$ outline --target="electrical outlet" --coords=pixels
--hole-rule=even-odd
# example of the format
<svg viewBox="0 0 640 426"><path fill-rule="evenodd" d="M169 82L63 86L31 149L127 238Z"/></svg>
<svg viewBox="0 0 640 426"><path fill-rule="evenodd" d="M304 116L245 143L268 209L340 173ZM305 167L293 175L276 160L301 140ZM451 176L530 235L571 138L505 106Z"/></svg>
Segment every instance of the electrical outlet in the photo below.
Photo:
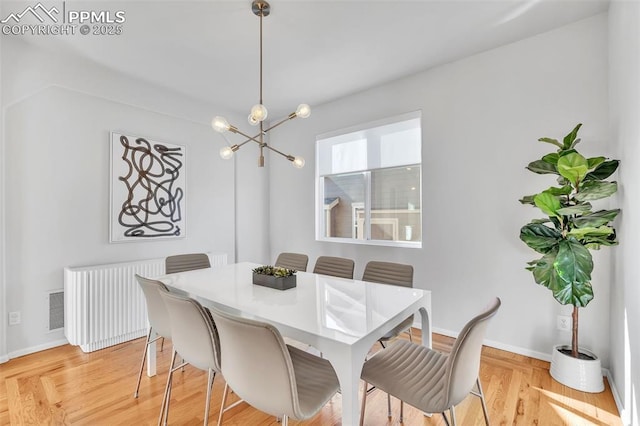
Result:
<svg viewBox="0 0 640 426"><path fill-rule="evenodd" d="M570 316L558 315L557 318L557 329L563 331L570 331L571 329L571 318Z"/></svg>
<svg viewBox="0 0 640 426"><path fill-rule="evenodd" d="M17 325L21 323L21 313L20 311L16 311L14 312L10 312L9 315L9 325Z"/></svg>

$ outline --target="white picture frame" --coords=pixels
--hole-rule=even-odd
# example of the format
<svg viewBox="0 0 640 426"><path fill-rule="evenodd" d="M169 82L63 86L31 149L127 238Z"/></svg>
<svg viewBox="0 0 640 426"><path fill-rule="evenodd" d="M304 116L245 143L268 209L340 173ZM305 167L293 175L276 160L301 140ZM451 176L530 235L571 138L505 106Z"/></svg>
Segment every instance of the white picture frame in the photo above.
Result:
<svg viewBox="0 0 640 426"><path fill-rule="evenodd" d="M186 232L186 148L180 145L150 140L143 137L111 131L110 137L111 157L110 172L110 243L150 241L185 238Z"/></svg>

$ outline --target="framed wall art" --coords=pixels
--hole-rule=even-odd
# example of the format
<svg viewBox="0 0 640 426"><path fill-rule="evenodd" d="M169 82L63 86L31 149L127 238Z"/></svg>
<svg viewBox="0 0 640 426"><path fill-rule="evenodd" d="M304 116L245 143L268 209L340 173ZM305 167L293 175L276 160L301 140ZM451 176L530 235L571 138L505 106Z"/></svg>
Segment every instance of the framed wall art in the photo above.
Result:
<svg viewBox="0 0 640 426"><path fill-rule="evenodd" d="M185 237L186 225L185 220L186 201L185 146L155 141L142 137L111 132L111 195L110 242L134 242L181 238Z"/></svg>

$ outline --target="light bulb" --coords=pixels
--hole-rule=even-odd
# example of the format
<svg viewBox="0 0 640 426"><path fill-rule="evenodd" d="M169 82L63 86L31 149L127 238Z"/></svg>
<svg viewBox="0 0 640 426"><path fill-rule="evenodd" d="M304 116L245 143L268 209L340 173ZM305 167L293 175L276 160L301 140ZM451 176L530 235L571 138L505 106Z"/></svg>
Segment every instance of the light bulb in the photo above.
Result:
<svg viewBox="0 0 640 426"><path fill-rule="evenodd" d="M229 130L230 126L226 119L224 117L216 116L212 119L212 120L211 124L213 129L218 132L223 133Z"/></svg>
<svg viewBox="0 0 640 426"><path fill-rule="evenodd" d="M296 112L296 116L302 118L306 118L310 116L311 110L309 105L305 104L300 104L297 108Z"/></svg>
<svg viewBox="0 0 640 426"><path fill-rule="evenodd" d="M293 166L300 169L301 168L303 168L305 164L305 161L303 157L297 156L296 156L292 162Z"/></svg>
<svg viewBox="0 0 640 426"><path fill-rule="evenodd" d="M233 149L230 147L226 146L222 148L221 148L219 152L221 158L226 160L231 159L234 153Z"/></svg>
<svg viewBox="0 0 640 426"><path fill-rule="evenodd" d="M256 120L252 114L249 114L248 119L249 124L253 126L256 126L259 122L260 121Z"/></svg>
<svg viewBox="0 0 640 426"><path fill-rule="evenodd" d="M251 114L250 114L253 118L254 119L258 121L263 121L267 118L268 114L267 108L264 105L260 104L255 104L251 109Z"/></svg>

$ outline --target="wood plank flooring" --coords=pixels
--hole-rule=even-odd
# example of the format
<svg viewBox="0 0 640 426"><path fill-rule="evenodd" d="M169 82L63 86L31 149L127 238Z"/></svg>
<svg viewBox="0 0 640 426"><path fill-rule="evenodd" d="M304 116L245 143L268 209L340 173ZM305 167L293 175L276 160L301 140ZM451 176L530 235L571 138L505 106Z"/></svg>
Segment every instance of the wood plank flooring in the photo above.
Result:
<svg viewBox="0 0 640 426"><path fill-rule="evenodd" d="M158 350L158 376L149 378L143 375L139 399L132 398L145 339L140 339L88 354L83 353L79 348L67 345L15 359L0 365L0 425L156 425L171 355L171 343L166 341L163 353ZM550 378L549 363L485 346L483 350L480 376L487 401L492 425L552 426L557 425L588 425L609 426L622 425L608 383L604 392L599 394L582 393L563 386ZM203 424L206 374L188 366L184 372L175 373L169 423L179 425ZM365 425L399 425L399 402L392 398L393 417L387 418L386 395L375 390L368 396ZM225 414L225 425L279 425L274 417L260 412L244 403ZM455 409L459 425L484 425L482 410L478 398L470 396ZM289 423L320 426L341 424L341 398L338 393L311 421ZM405 404L404 425L445 425L441 415L426 417L419 411ZM216 424L224 382L223 376L215 379L209 423ZM446 352L450 350L454 339L434 334L434 348ZM413 334L419 339L419 330Z"/></svg>

